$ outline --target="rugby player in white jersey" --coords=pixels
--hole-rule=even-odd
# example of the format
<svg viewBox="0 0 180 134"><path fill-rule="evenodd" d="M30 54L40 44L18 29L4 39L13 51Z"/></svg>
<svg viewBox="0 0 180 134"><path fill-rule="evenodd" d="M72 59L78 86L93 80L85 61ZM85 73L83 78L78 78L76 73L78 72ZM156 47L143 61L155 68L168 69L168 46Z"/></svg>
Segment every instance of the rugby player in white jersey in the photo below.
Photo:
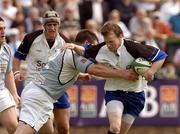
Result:
<svg viewBox="0 0 180 134"><path fill-rule="evenodd" d="M16 130L15 134L25 134L23 133L32 134L36 132L34 131L39 131L43 124L47 121L50 116L53 109L53 104L59 97L63 95L66 90L75 82L78 76L79 72L85 73L89 73L95 75L103 77L110 77L121 78L125 72L120 69L114 69L110 68L97 64L95 64L91 61L85 58L80 56L70 49L67 49L62 52L58 51L56 54L51 57L46 65L42 70L38 76L23 89L21 96L22 101L21 102L21 108L18 127ZM138 78L136 73L132 72L129 76L129 80L137 80Z"/></svg>
<svg viewBox="0 0 180 134"><path fill-rule="evenodd" d="M18 123L17 119L16 106L18 106L20 103L20 97L18 96L16 88L13 74L12 69L12 64L11 53L10 49L6 43L5 38L5 22L0 16L0 122L7 130L9 134L14 134L15 131Z"/></svg>
<svg viewBox="0 0 180 134"><path fill-rule="evenodd" d="M17 81L21 81L24 76L21 75L19 69L20 71L20 64L21 60L26 60L27 64L27 76L25 79L25 85L26 85L35 78L38 73L43 69L47 62L49 57L51 56L62 47L67 40L62 34L58 33L60 26L60 18L57 12L53 11L48 11L44 13L43 19L43 23L44 29L30 33L25 36L23 41L15 54L15 57L13 63L13 67L15 78ZM54 111L53 109L55 120L55 124L58 130L58 133L65 134L69 134L69 129L70 125L69 124L70 114L69 110L70 104L69 102L67 93L65 91L64 95L57 99L57 100L54 104ZM46 133L50 134L54 133L53 122L53 118L50 118L46 124L41 128L40 133Z"/></svg>
<svg viewBox="0 0 180 134"><path fill-rule="evenodd" d="M166 53L156 48L149 45L144 45L139 42L123 38L123 33L120 27L114 23L108 22L102 27L101 32L104 38L105 42L95 45L89 45L83 48L79 46L71 44L65 46L65 47L73 49L81 55L84 54L85 57L89 58L94 59L99 63L104 64L113 68L121 68L124 72L121 79L113 78L107 78L105 84L105 97L107 112L108 117L110 126L109 129L108 134L127 134L136 117L137 117L142 110L144 106L145 98L144 94L144 90L147 85L147 81L150 81L154 79L154 75L157 71L162 65L167 56ZM153 63L151 68L145 72L144 76L139 76L138 80L134 81L135 80L128 79L128 74L133 70L129 68L133 60L138 57L142 57L152 62ZM82 34L78 36L83 36Z"/></svg>

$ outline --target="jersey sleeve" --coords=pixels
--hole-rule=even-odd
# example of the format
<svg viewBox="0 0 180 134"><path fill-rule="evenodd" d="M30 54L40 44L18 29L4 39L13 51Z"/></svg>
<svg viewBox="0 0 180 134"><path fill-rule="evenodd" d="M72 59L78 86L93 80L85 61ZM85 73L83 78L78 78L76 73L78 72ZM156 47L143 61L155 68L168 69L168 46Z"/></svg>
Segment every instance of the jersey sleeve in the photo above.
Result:
<svg viewBox="0 0 180 134"><path fill-rule="evenodd" d="M25 60L28 54L32 44L37 37L44 32L42 31L44 30L38 30L40 31L36 31L32 33L25 35L25 36L19 47L17 51L15 52L14 57L20 60Z"/></svg>
<svg viewBox="0 0 180 134"><path fill-rule="evenodd" d="M153 62L164 59L168 56L164 51L160 50L159 50L156 55L151 61Z"/></svg>
<svg viewBox="0 0 180 134"><path fill-rule="evenodd" d="M26 35L20 45L18 49L15 53L14 57L20 60L25 60L30 48L30 44L28 42L28 36Z"/></svg>
<svg viewBox="0 0 180 134"><path fill-rule="evenodd" d="M85 47L85 49L84 56L89 59L95 59L101 47L102 47L106 44L105 43L104 41L103 43L101 43L97 45L89 45Z"/></svg>
<svg viewBox="0 0 180 134"><path fill-rule="evenodd" d="M125 45L128 52L135 58L142 57L148 60L149 61L155 62L156 61L163 59L167 57L167 54L163 51L159 49L149 45L144 45L140 43L135 41L125 40L124 46Z"/></svg>

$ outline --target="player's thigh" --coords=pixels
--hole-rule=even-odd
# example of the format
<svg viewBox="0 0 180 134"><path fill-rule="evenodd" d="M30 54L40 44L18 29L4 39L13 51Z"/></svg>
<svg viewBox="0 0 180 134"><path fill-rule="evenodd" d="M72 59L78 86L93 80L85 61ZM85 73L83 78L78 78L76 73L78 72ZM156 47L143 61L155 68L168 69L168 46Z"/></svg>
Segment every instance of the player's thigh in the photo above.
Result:
<svg viewBox="0 0 180 134"><path fill-rule="evenodd" d="M15 102L13 97L9 91L9 90L5 88L1 90L0 91L0 113L9 108L13 106L15 106Z"/></svg>
<svg viewBox="0 0 180 134"><path fill-rule="evenodd" d="M69 123L70 116L70 112L69 108L54 108L53 113L54 111L54 119L56 123L57 124L62 125L65 124L63 125L68 125Z"/></svg>
<svg viewBox="0 0 180 134"><path fill-rule="evenodd" d="M53 114L52 117L50 117L48 121L43 125L39 131L40 134L53 134L54 132L53 120L54 122Z"/></svg>
<svg viewBox="0 0 180 134"><path fill-rule="evenodd" d="M16 106L12 106L6 109L0 113L1 124L7 128L10 127L15 127L13 128L17 127L18 122L17 119L17 113L15 107Z"/></svg>
<svg viewBox="0 0 180 134"><path fill-rule="evenodd" d="M57 100L58 101L54 103L54 111L53 109L55 122L59 127L59 125L63 126L61 125L67 125L69 124L70 114L70 105L68 95L66 92Z"/></svg>
<svg viewBox="0 0 180 134"><path fill-rule="evenodd" d="M109 120L110 126L121 126L121 122L123 111L123 107L124 109L122 102L121 102L117 100L111 100L113 101L109 101L106 106L107 108L107 115Z"/></svg>
<svg viewBox="0 0 180 134"><path fill-rule="evenodd" d="M20 113L19 120L27 123L28 124L37 131L39 131L42 126L47 122L52 113L53 108L53 104L54 100L43 90L39 89L35 84L31 83L24 88L22 93L21 96L21 108Z"/></svg>
<svg viewBox="0 0 180 134"><path fill-rule="evenodd" d="M29 125L25 123L20 121L18 124L18 126L14 134L25 134L23 133L30 134L34 134L35 133L35 129L34 129Z"/></svg>

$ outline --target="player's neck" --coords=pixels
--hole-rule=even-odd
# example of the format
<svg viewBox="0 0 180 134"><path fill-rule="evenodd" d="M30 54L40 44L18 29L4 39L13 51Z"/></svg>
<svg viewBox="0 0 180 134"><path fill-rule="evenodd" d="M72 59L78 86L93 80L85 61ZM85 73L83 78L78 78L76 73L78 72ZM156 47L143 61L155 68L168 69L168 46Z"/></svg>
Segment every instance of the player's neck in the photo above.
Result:
<svg viewBox="0 0 180 134"><path fill-rule="evenodd" d="M54 44L55 40L47 40L47 42L50 48L52 48L52 47Z"/></svg>

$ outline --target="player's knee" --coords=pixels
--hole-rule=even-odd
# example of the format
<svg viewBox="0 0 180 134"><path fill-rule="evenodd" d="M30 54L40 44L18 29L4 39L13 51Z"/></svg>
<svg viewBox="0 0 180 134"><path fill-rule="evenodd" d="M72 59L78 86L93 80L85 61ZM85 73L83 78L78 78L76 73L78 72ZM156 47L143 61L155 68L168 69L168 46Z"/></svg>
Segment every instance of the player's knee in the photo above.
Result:
<svg viewBox="0 0 180 134"><path fill-rule="evenodd" d="M69 130L67 129L58 129L58 133L61 134L69 134Z"/></svg>
<svg viewBox="0 0 180 134"><path fill-rule="evenodd" d="M53 125L50 124L46 125L48 124L44 125L39 131L39 134L54 134L54 129Z"/></svg>
<svg viewBox="0 0 180 134"><path fill-rule="evenodd" d="M111 132L116 133L120 133L120 125L115 124L111 124L113 125L110 125L110 128Z"/></svg>
<svg viewBox="0 0 180 134"><path fill-rule="evenodd" d="M70 129L69 125L58 125L57 127L59 128L57 128L59 133L62 134L68 134L69 133L69 129Z"/></svg>
<svg viewBox="0 0 180 134"><path fill-rule="evenodd" d="M56 126L59 132L60 129L62 132L68 132L70 128L69 120L64 120L64 122L56 120Z"/></svg>
<svg viewBox="0 0 180 134"><path fill-rule="evenodd" d="M14 134L15 131L17 127L17 123L13 122L11 123L9 123L6 127L7 130L9 134Z"/></svg>

